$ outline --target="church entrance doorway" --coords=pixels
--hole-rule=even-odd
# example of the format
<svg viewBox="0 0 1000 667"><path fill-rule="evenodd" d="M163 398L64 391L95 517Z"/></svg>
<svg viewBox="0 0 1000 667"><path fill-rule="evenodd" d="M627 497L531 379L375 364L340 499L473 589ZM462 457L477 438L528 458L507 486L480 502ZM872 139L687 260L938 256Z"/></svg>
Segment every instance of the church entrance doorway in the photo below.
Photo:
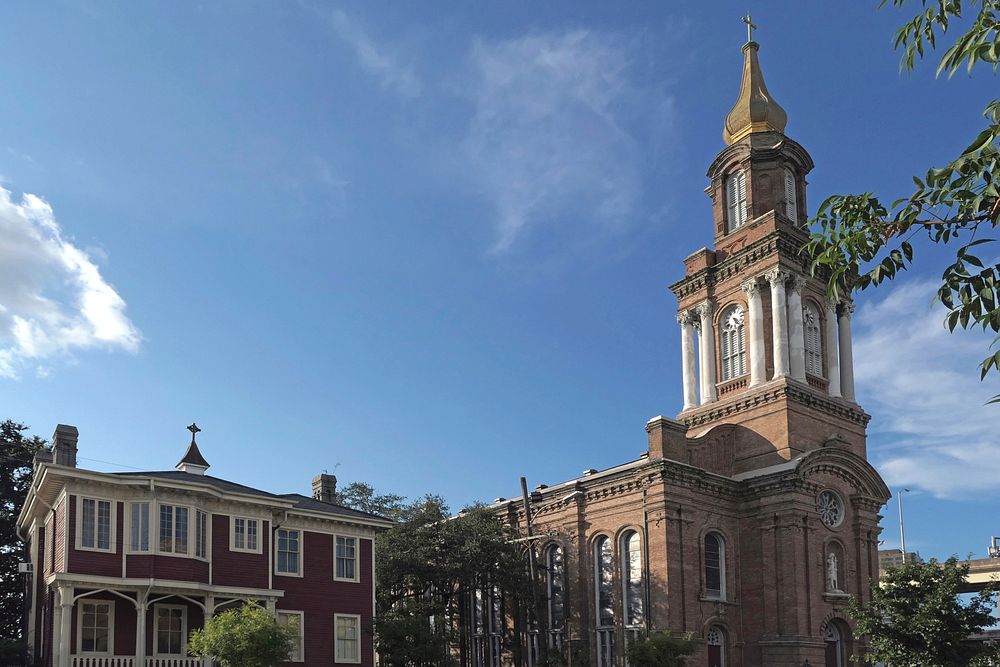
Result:
<svg viewBox="0 0 1000 667"><path fill-rule="evenodd" d="M835 623L831 622L826 625L824 634L825 646L825 663L826 667L844 667L845 663L844 639L840 630Z"/></svg>

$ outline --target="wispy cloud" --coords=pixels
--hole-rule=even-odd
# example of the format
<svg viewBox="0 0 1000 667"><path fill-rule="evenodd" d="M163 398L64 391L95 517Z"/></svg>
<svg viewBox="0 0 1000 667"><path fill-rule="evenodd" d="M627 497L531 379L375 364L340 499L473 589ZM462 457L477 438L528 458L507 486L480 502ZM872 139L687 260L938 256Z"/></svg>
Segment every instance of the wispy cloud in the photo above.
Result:
<svg viewBox="0 0 1000 667"><path fill-rule="evenodd" d="M637 45L619 35L581 29L532 35L501 42L475 41L470 54L470 80L467 90L475 109L462 147L480 189L496 209L497 236L493 251L506 252L527 229L555 222L571 225L579 233L585 225L597 226L606 231L621 227L635 214L641 191L642 139L634 134L636 116L646 111L656 114L657 123L671 123L673 115L672 99L639 83L634 75Z"/></svg>
<svg viewBox="0 0 1000 667"><path fill-rule="evenodd" d="M930 303L937 284L926 279L885 287L885 296L864 305L855 317L856 375L863 405L874 415L868 444L875 464L891 485L917 486L939 497L961 497L983 491L993 491L1000 476L1000 458L996 454L1000 406L983 404L1000 391L995 375L981 384L977 365L986 353L991 337L971 332L950 333L943 327L944 308Z"/></svg>
<svg viewBox="0 0 1000 667"><path fill-rule="evenodd" d="M376 42L359 22L341 10L334 10L328 13L330 22L336 34L354 53L362 67L378 79L383 88L404 97L416 97L421 93L422 85L412 66L408 64L387 45Z"/></svg>
<svg viewBox="0 0 1000 667"><path fill-rule="evenodd" d="M35 195L25 194L18 203L7 189L0 188L0 378L18 378L25 366L36 364L36 371L44 374L50 372L40 361L70 353L75 350L97 347L137 351L142 336L125 314L126 304L113 287L106 282L89 254L65 238L49 204Z"/></svg>

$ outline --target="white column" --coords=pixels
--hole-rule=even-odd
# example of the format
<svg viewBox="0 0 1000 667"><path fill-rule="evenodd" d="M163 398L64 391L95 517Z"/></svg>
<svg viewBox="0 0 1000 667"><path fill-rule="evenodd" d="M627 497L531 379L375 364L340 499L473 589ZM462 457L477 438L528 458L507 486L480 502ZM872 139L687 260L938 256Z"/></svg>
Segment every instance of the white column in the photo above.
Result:
<svg viewBox="0 0 1000 667"><path fill-rule="evenodd" d="M135 654L136 656L135 667L145 667L146 649L146 627L148 594L144 593L139 593L137 597L136 610L137 617L136 626L136 643Z"/></svg>
<svg viewBox="0 0 1000 667"><path fill-rule="evenodd" d="M52 630L51 647L51 651L55 652L56 658L52 663L57 666L61 648L61 635L62 625L61 621L62 615L62 609L59 603L57 590L55 603L53 606L51 623ZM43 634L46 630L42 628Z"/></svg>
<svg viewBox="0 0 1000 667"><path fill-rule="evenodd" d="M716 350L713 319L714 313L714 308L711 300L707 300L694 308L700 318L700 367L701 405L717 401L716 382Z"/></svg>
<svg viewBox="0 0 1000 667"><path fill-rule="evenodd" d="M694 319L691 313L687 311L677 313L677 320L681 326L682 371L684 410L692 409L698 405L697 396L697 387L695 381L696 366L695 351Z"/></svg>
<svg viewBox="0 0 1000 667"><path fill-rule="evenodd" d="M60 622L58 650L54 664L57 667L70 667L71 639L71 634L73 611L73 587L61 586L57 590L57 601L60 611Z"/></svg>
<svg viewBox="0 0 1000 667"><path fill-rule="evenodd" d="M788 324L787 305L785 283L789 277L787 273L776 268L767 272L765 276L771 287L772 337L773 365L773 379L788 376L790 367L789 357Z"/></svg>
<svg viewBox="0 0 1000 667"><path fill-rule="evenodd" d="M207 595L205 599L204 618L204 624L207 624L214 617L215 609L215 599L213 595ZM204 657L202 663L204 667L213 667L214 663L210 657Z"/></svg>
<svg viewBox="0 0 1000 667"><path fill-rule="evenodd" d="M826 332L824 344L826 353L828 384L828 391L831 396L841 397L840 376L840 366L838 349L839 345L839 340L836 303L828 300L826 304L825 325Z"/></svg>
<svg viewBox="0 0 1000 667"><path fill-rule="evenodd" d="M804 325L801 292L804 283L801 276L792 275L788 288L787 297L788 301L789 343L789 363L791 376L801 382L806 382L805 359Z"/></svg>
<svg viewBox="0 0 1000 667"><path fill-rule="evenodd" d="M840 307L839 330L841 393L844 398L851 401L856 401L855 392L853 366L853 357L851 327L851 316L854 310L854 304L850 302L843 302Z"/></svg>
<svg viewBox="0 0 1000 667"><path fill-rule="evenodd" d="M764 341L763 315L759 285L756 277L742 284L743 289L748 296L748 313L745 321L747 326L749 342L750 370L751 377L749 386L753 387L766 381L766 365Z"/></svg>
<svg viewBox="0 0 1000 667"><path fill-rule="evenodd" d="M266 608L273 616L276 612L276 598L266 598L265 603Z"/></svg>

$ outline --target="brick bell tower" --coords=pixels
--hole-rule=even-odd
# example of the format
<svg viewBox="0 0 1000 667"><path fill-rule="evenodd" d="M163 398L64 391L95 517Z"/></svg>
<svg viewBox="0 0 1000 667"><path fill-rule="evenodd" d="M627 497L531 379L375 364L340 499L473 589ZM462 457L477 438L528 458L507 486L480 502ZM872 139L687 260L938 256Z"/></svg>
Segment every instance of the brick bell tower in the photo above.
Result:
<svg viewBox="0 0 1000 667"><path fill-rule="evenodd" d="M738 474L787 461L835 439L859 457L866 459L866 426L870 418L855 401L850 320L854 305L849 301L829 302L822 277L810 277L808 261L800 249L807 240L806 177L814 165L805 148L784 134L788 116L767 90L758 59L759 44L749 40L743 47L744 62L739 97L724 121L723 138L726 145L709 168L707 193L713 202L714 247L701 248L685 259L685 277L670 287L678 299L682 342L684 405L677 419L688 428L688 438L700 436L719 424L737 424L743 433L734 453L733 472Z"/></svg>

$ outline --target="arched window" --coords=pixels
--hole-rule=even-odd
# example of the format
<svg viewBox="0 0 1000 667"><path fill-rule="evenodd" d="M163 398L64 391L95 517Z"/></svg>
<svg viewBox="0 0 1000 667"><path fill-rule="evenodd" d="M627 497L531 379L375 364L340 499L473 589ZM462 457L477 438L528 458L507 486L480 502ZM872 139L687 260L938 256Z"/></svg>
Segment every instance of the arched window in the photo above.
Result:
<svg viewBox="0 0 1000 667"><path fill-rule="evenodd" d="M805 347L805 360L806 372L815 376L823 376L823 361L820 318L815 308L811 303L806 303L803 307L803 324Z"/></svg>
<svg viewBox="0 0 1000 667"><path fill-rule="evenodd" d="M747 370L744 318L743 309L737 305L733 305L723 313L721 323L721 344L722 380L726 381L746 374Z"/></svg>
<svg viewBox="0 0 1000 667"><path fill-rule="evenodd" d="M594 544L594 561L596 624L598 654L597 667L612 667L615 663L615 644L613 590L614 571L612 557L612 542L609 538L602 536L597 539Z"/></svg>
<svg viewBox="0 0 1000 667"><path fill-rule="evenodd" d="M784 173L785 203L785 211L786 215L792 222L797 222L797 198L795 178L791 169L785 168Z"/></svg>
<svg viewBox="0 0 1000 667"><path fill-rule="evenodd" d="M706 640L708 659L708 667L726 667L726 639L724 631L718 626L711 626L706 634Z"/></svg>
<svg viewBox="0 0 1000 667"><path fill-rule="evenodd" d="M725 546L723 538L717 533L708 533L704 540L704 554L705 596L710 598L725 599Z"/></svg>
<svg viewBox="0 0 1000 667"><path fill-rule="evenodd" d="M747 220L746 183L745 172L739 171L728 177L727 182L726 192L728 212L727 221L727 231L732 231L744 224Z"/></svg>
<svg viewBox="0 0 1000 667"><path fill-rule="evenodd" d="M644 594L643 567L640 534L635 531L629 531L622 536L621 543L621 554L624 624L626 628L644 625Z"/></svg>
<svg viewBox="0 0 1000 667"><path fill-rule="evenodd" d="M549 648L561 651L563 642L563 633L565 625L565 608L564 581L565 571L563 551L559 545L553 543L545 550L545 563L547 575L547 599L548 629L549 633L548 644Z"/></svg>

